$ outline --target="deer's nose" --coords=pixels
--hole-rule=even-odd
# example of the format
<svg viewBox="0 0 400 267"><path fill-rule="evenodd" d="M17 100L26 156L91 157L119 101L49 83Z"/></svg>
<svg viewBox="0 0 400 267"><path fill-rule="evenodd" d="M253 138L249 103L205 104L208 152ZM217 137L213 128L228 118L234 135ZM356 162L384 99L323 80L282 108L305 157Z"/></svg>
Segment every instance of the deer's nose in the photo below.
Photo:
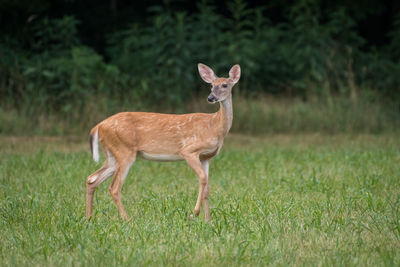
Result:
<svg viewBox="0 0 400 267"><path fill-rule="evenodd" d="M208 102L212 103L216 102L216 99L214 95L212 94L210 94L207 99L208 101Z"/></svg>

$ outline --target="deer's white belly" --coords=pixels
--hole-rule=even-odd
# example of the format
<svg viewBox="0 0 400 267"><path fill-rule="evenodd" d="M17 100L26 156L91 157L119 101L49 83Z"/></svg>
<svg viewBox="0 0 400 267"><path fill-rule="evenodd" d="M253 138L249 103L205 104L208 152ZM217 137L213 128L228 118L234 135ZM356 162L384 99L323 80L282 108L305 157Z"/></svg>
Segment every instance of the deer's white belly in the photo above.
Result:
<svg viewBox="0 0 400 267"><path fill-rule="evenodd" d="M154 161L181 161L185 159L180 155L178 154L155 154L149 153L142 151L138 151L137 156L147 160ZM217 155L221 147L216 147L214 148L208 149L204 151L199 155L204 156L205 156L216 152Z"/></svg>
<svg viewBox="0 0 400 267"><path fill-rule="evenodd" d="M173 154L152 154L141 151L139 151L138 154L138 156L147 160L156 161L180 161L184 159L179 155Z"/></svg>

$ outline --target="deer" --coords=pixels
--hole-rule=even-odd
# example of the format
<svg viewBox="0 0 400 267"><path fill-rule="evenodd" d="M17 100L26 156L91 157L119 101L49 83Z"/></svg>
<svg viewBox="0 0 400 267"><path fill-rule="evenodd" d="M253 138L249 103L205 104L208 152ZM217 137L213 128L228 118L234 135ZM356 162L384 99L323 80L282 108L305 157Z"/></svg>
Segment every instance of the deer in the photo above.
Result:
<svg viewBox="0 0 400 267"><path fill-rule="evenodd" d="M237 63L230 69L228 78L218 78L210 67L199 63L198 70L201 78L207 83L211 85L211 92L208 96L207 101L212 104L220 102L220 109L214 113L169 114L145 112L123 112L110 116L93 127L90 132L90 142L92 157L95 162L99 162L99 143L103 148L106 158L102 167L87 177L86 188L86 220L89 220L92 214L94 193L97 187L103 182L114 175L109 187L109 191L121 217L128 222L130 218L126 212L121 201L121 190L125 179L132 165L138 157L153 161L185 161L199 178L199 188L197 200L194 210L195 217L200 214L201 204L203 204L204 216L206 222L210 221L209 196L210 189L208 176L210 160L220 152L225 138L231 128L233 117L231 88L240 80L241 68Z"/></svg>

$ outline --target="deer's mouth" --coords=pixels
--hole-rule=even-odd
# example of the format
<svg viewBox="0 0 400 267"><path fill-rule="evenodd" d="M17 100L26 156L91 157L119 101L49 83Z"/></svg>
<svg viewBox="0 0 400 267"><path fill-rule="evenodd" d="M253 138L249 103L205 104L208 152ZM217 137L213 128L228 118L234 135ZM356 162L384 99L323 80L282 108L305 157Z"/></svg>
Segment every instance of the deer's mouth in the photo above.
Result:
<svg viewBox="0 0 400 267"><path fill-rule="evenodd" d="M219 100L212 94L210 94L207 99L208 102L211 103L215 103Z"/></svg>

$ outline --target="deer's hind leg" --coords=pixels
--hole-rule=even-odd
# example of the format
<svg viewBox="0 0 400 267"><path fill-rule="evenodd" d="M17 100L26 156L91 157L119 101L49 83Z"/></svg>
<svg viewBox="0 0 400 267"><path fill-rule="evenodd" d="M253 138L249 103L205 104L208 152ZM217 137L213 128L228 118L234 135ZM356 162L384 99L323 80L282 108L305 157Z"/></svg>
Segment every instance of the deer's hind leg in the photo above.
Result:
<svg viewBox="0 0 400 267"><path fill-rule="evenodd" d="M109 178L115 173L116 167L116 162L114 158L108 150L106 150L106 152L107 158L102 167L95 172L88 176L87 180L86 189L86 220L88 220L92 214L93 204L94 193L97 187L103 182Z"/></svg>
<svg viewBox="0 0 400 267"><path fill-rule="evenodd" d="M123 153L124 157L122 158L117 158L117 166L114 177L109 187L109 191L123 219L127 221L130 219L125 210L121 201L121 190L126 177L132 165L136 159L136 152L126 152L128 153Z"/></svg>

